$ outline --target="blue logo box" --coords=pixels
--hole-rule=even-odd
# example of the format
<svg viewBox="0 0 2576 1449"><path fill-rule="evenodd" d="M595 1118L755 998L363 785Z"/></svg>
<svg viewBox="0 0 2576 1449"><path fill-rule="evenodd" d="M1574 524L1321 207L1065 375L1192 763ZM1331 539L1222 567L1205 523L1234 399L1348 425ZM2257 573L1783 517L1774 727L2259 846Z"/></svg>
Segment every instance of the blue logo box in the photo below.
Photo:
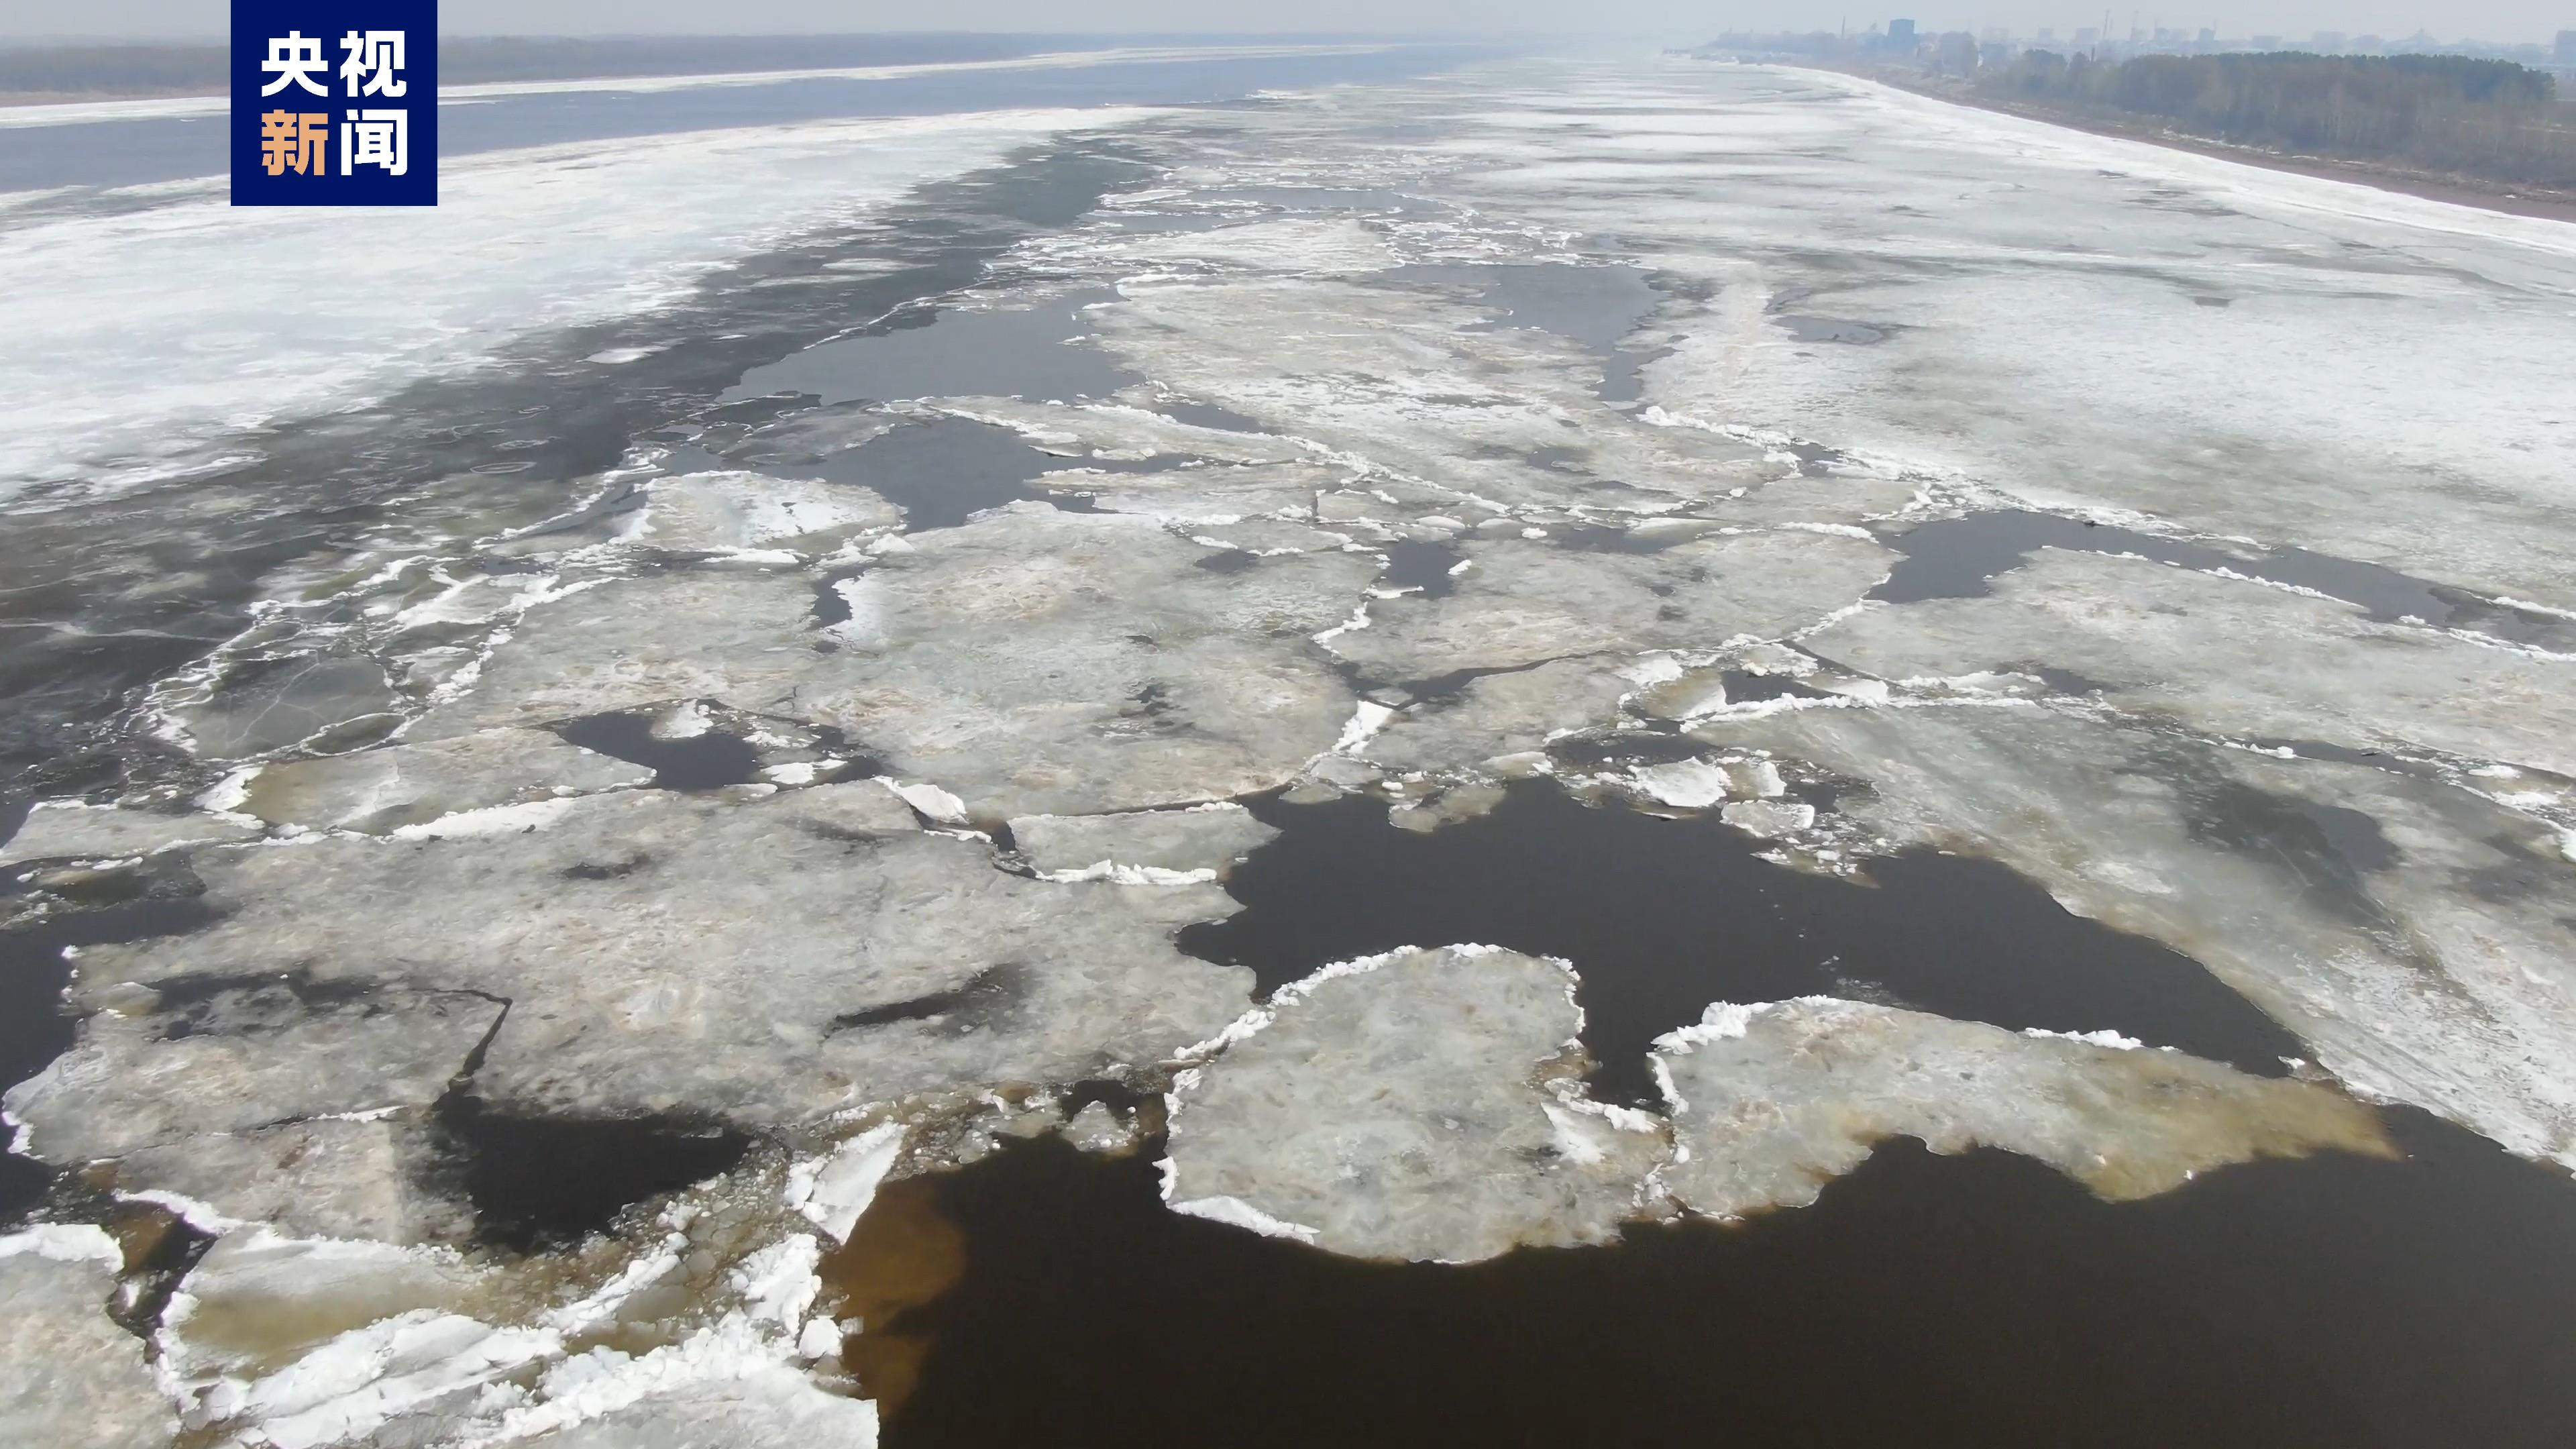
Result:
<svg viewBox="0 0 2576 1449"><path fill-rule="evenodd" d="M435 0L231 0L231 201L242 206L425 206L437 203L437 33Z"/></svg>

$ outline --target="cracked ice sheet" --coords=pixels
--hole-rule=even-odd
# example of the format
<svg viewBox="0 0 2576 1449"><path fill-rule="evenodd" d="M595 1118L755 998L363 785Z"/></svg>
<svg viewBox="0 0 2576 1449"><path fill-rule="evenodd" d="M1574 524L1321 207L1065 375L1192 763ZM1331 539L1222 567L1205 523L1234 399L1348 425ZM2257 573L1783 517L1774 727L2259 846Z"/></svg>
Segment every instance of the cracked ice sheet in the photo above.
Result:
<svg viewBox="0 0 2576 1449"><path fill-rule="evenodd" d="M94 1227L47 1225L0 1239L0 1360L8 1369L0 1379L0 1442L36 1449L77 1445L87 1449L158 1449L171 1443L178 1426L155 1382L143 1342L107 1317L124 1255L103 1230Z"/></svg>
<svg viewBox="0 0 2576 1449"><path fill-rule="evenodd" d="M87 1016L73 1048L6 1094L7 1114L23 1128L16 1149L62 1168L105 1162L119 1191L176 1193L225 1217L274 1221L291 1230L407 1242L462 1238L469 1215L424 1169L435 1153L426 1115L501 1017L501 1004L474 994L379 990L356 999L305 1002L274 983L231 985L151 1011L151 991L115 992L120 1008Z"/></svg>
<svg viewBox="0 0 2576 1449"><path fill-rule="evenodd" d="M546 732L523 729L505 729L262 767L246 784L240 810L274 824L380 833L430 822L458 812L648 783L654 771L569 744Z"/></svg>
<svg viewBox="0 0 2576 1449"><path fill-rule="evenodd" d="M1577 344L1531 330L1462 331L1488 314L1426 293L1319 279L1268 278L1218 283L1126 284L1121 301L1095 310L1099 344L1142 373L1186 379L1191 393L1276 429L1449 493L1454 502L1668 511L1764 483L1786 471L1753 447L1695 430L1657 428L1605 408L1594 395L1599 364Z"/></svg>
<svg viewBox="0 0 2576 1449"><path fill-rule="evenodd" d="M1653 1056L1683 1151L1661 1171L1662 1186L1694 1212L1727 1218L1812 1203L1825 1182L1857 1167L1885 1137L1912 1136L1941 1154L1988 1146L2035 1157L2115 1202L2173 1190L2200 1171L2266 1156L2297 1156L2328 1148L2379 1156L2397 1155L2368 1107L2306 1082L2251 1077L2219 1064L2175 1053L2026 1033L1892 1008L1819 997L1755 1006L1714 1005L1701 1025L1662 1037Z"/></svg>
<svg viewBox="0 0 2576 1449"><path fill-rule="evenodd" d="M840 728L902 775L938 782L978 816L1097 813L1234 797L1285 784L1311 756L1329 748L1353 710L1350 693L1309 636L1345 618L1379 571L1375 556L1330 552L1267 558L1229 574L1197 566L1218 551L1174 537L1146 519L1016 504L892 552L842 589L853 616L830 632L844 646L827 678L805 692L794 712Z"/></svg>
<svg viewBox="0 0 2576 1449"><path fill-rule="evenodd" d="M2576 604L2576 566L2561 539L2576 437L2527 397L2576 395L2576 361L2560 343L2576 317L2576 236L2566 227L2271 171L1959 107L1828 74L1671 61L1642 72L1571 68L1544 109L1624 100L1625 109L1586 110L1583 128L1488 124L1469 114L1447 146L1488 163L1454 183L1464 200L1625 238L1668 270L1722 284L1706 314L1676 320L1672 354L1643 368L1644 400L1961 473L2036 503L2132 508L2201 531L2304 545L2491 593ZM1874 346L1804 343L1763 314L1769 297L1797 297L1792 310L1888 327ZM1662 136L1687 148L1640 169L1622 139Z"/></svg>
<svg viewBox="0 0 2576 1449"><path fill-rule="evenodd" d="M1926 600L1856 613L1803 641L1816 654L1882 677L1953 676L2038 664L2081 674L2119 708L2177 719L2198 732L2318 740L2360 749L2432 748L2476 760L2507 761L2576 776L2576 663L2463 641L2429 628L2371 622L2357 606L2128 557L2041 549L2027 565L1995 577L1988 597Z"/></svg>
<svg viewBox="0 0 2576 1449"><path fill-rule="evenodd" d="M161 1013L104 1010L84 1019L76 1046L6 1094L8 1114L27 1128L26 1150L62 1165L104 1159L205 1134L240 1132L279 1122L433 1104L502 1014L499 1002L460 992L387 990L360 1001L305 1002L273 985L222 988ZM119 1005L133 1007L152 992L118 993Z"/></svg>
<svg viewBox="0 0 2576 1449"><path fill-rule="evenodd" d="M1459 576L1453 593L1438 599L1408 597L1372 604L1370 625L1332 639L1333 651L1383 680L1421 680L1464 669L1507 669L1572 655L1713 647L1737 635L1784 635L1862 596L1887 575L1893 555L1875 541L1804 531L1701 538L1646 554L1577 550L1548 542L1505 538L1464 546L1473 567Z"/></svg>
<svg viewBox="0 0 2576 1449"><path fill-rule="evenodd" d="M975 816L1101 812L1233 797L1285 783L1310 756L1329 747L1352 709L1348 690L1309 636L1347 617L1380 568L1374 555L1331 552L1272 558L1224 575L1197 566L1222 551L1172 536L1147 517L1072 514L1021 503L880 551L866 571L837 585L852 616L824 630L813 622L813 583L799 572L728 569L662 570L592 588L533 609L487 663L473 692L424 716L409 737L426 740L694 697L840 728L898 775L946 789Z"/></svg>
<svg viewBox="0 0 2576 1449"><path fill-rule="evenodd" d="M2576 1164L2576 882L2549 826L2445 783L2319 760L2284 761L2030 704L1983 708L1803 709L1702 725L1693 732L1710 742L1755 747L1869 784L1836 807L1895 841L1992 856L2044 885L2069 910L2165 943L2192 958L2311 1045L2319 1061L2363 1096L2417 1104L2485 1134L2519 1154Z"/></svg>
<svg viewBox="0 0 2576 1449"><path fill-rule="evenodd" d="M1252 973L1181 956L1169 939L1181 925L1230 915L1235 905L1211 885L1136 892L1113 885L1037 883L996 869L985 841L885 828L884 789L866 780L747 800L641 791L576 800L542 829L411 841L340 837L197 860L219 923L194 935L87 950L75 995L84 1011L131 996L134 982L161 986L303 968L316 984L387 991L478 990L512 1002L474 1077L474 1095L506 1113L598 1116L688 1112L775 1134L813 1133L837 1111L921 1095L1001 1084L1066 1082L1161 1057L1216 1030L1243 1008Z"/></svg>
<svg viewBox="0 0 2576 1449"><path fill-rule="evenodd" d="M239 841L259 834L255 825L207 814L174 815L65 801L40 804L30 811L16 833L0 846L0 868L47 859L122 859L180 846Z"/></svg>
<svg viewBox="0 0 2576 1449"><path fill-rule="evenodd" d="M1574 1040L1583 1019L1572 998L1576 979L1563 963L1492 948L1407 949L1332 967L1288 988L1229 1032L1223 1054L1175 1088L1165 1196L1177 1209L1227 1219L1230 1203L1311 1232L1311 1242L1334 1252L1366 1257L1468 1261L1494 1256L1516 1245L1601 1243L1637 1208L1640 1183L1663 1152L1663 1138L1640 1113L1612 1113L1582 1097L1579 1079L1588 1061Z"/></svg>

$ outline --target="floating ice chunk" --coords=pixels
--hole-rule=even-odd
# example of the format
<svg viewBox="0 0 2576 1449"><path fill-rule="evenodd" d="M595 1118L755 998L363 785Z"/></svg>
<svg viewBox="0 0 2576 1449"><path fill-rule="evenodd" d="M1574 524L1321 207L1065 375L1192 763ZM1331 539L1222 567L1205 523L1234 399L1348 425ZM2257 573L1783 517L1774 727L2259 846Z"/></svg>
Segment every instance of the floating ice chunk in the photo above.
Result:
<svg viewBox="0 0 2576 1449"><path fill-rule="evenodd" d="M1733 801L1721 809L1720 816L1725 823L1761 838L1772 839L1788 837L1812 828L1816 819L1815 807L1806 803L1762 800Z"/></svg>
<svg viewBox="0 0 2576 1449"><path fill-rule="evenodd" d="M500 1328L463 1316L418 1310L368 1324L320 1346L275 1373L241 1386L228 1416L255 1422L259 1441L280 1449L316 1449L367 1435L400 1416L457 1413L473 1405L486 1387L561 1350L561 1341L549 1331Z"/></svg>
<svg viewBox="0 0 2576 1449"><path fill-rule="evenodd" d="M2108 1048L2127 1050L2141 1050L2146 1045L2142 1040L2108 1029L2079 1032L2054 1031L2040 1028L2025 1028L2022 1034L2035 1038L2059 1039Z"/></svg>
<svg viewBox="0 0 2576 1449"><path fill-rule="evenodd" d="M1361 700L1356 704L1353 714L1334 743L1333 753L1349 755L1362 752L1395 713L1391 707L1368 700Z"/></svg>
<svg viewBox="0 0 2576 1449"><path fill-rule="evenodd" d="M1390 808L1388 821L1399 828L1418 833L1427 833L1488 814L1504 801L1505 793L1501 785L1479 781L1447 786L1425 799L1416 799Z"/></svg>
<svg viewBox="0 0 2576 1449"><path fill-rule="evenodd" d="M623 1362L536 1407L505 1418L499 1434L483 1442L541 1449L698 1449L718 1443L736 1449L875 1449L879 1420L872 1402L829 1393L804 1373L779 1362L784 1355L772 1342L744 1329L722 1324L675 1345ZM826 1332L807 1354L801 1342L796 1351L809 1359L837 1346L837 1335Z"/></svg>
<svg viewBox="0 0 2576 1449"><path fill-rule="evenodd" d="M273 824L384 833L492 807L565 792L586 792L649 783L652 770L570 745L546 731L508 729L267 766L250 779L241 809Z"/></svg>
<svg viewBox="0 0 2576 1449"><path fill-rule="evenodd" d="M1496 949L1405 950L1331 967L1280 993L1269 1010L1245 1020L1216 1057L1173 1091L1167 1197L1178 1207L1225 1220L1295 1224L1297 1236L1337 1252L1369 1257L1473 1261L1522 1245L1602 1242L1638 1207L1641 1181L1664 1149L1660 1134L1621 1131L1605 1118L1579 1121L1581 1051L1570 1044L1582 1021L1572 999L1574 975L1564 964Z"/></svg>
<svg viewBox="0 0 2576 1449"><path fill-rule="evenodd" d="M107 1233L90 1226L40 1225L0 1238L0 1360L9 1366L0 1383L0 1441L25 1447L82 1445L86 1449L164 1449L179 1429L147 1363L144 1344L107 1316L124 1257Z"/></svg>
<svg viewBox="0 0 2576 1449"><path fill-rule="evenodd" d="M965 804L955 794L927 782L901 782L881 777L880 781L886 789L906 804L930 819L945 824L963 824L969 817Z"/></svg>
<svg viewBox="0 0 2576 1449"><path fill-rule="evenodd" d="M1721 1006L1703 1027L1669 1034L1657 1044L1658 1074L1671 1090L1675 1139L1683 1148L1659 1175L1671 1197L1695 1212L1725 1218L1812 1202L1825 1181L1855 1168L1886 1136L1914 1136L1942 1154L1985 1145L2039 1158L2114 1201L2175 1189L2200 1171L2261 1156L2298 1156L2326 1148L2387 1157L2396 1153L2370 1109L2331 1089L2299 1081L2252 1077L2196 1058L2006 1029L1827 997L1749 1007Z"/></svg>
<svg viewBox="0 0 2576 1449"><path fill-rule="evenodd" d="M1096 1100L1087 1104L1065 1123L1064 1134L1078 1149L1087 1152L1122 1156L1136 1146L1139 1134L1133 1123L1120 1121L1104 1103Z"/></svg>
<svg viewBox="0 0 2576 1449"><path fill-rule="evenodd" d="M796 712L863 741L901 776L937 780L977 814L1090 814L1249 794L1285 783L1331 742L1352 708L1352 694L1306 637L1347 613L1377 572L1374 557L1340 551L1264 559L1229 574L1198 567L1210 554L1143 519L1016 504L919 539L913 552L884 558L867 575L881 636L871 656L840 655L807 672Z"/></svg>
<svg viewBox="0 0 2576 1449"><path fill-rule="evenodd" d="M1733 785L1730 775L1718 765L1702 758L1636 767L1631 774L1640 791L1658 802L1678 808L1703 809L1724 801Z"/></svg>
<svg viewBox="0 0 2576 1449"><path fill-rule="evenodd" d="M416 823L398 826L388 832L393 839L410 842L459 839L530 833L548 829L570 812L574 802L564 798L545 798L518 803L463 810Z"/></svg>
<svg viewBox="0 0 2576 1449"><path fill-rule="evenodd" d="M1277 830L1261 822L1240 805L1226 803L1210 808L1087 816L1022 816L1009 821L1012 837L1032 867L1047 879L1120 878L1119 871L1131 872L1138 882L1177 883L1224 878L1233 864L1276 836Z"/></svg>
<svg viewBox="0 0 2576 1449"><path fill-rule="evenodd" d="M0 846L0 867L50 859L124 859L182 846L238 841L259 835L255 825L205 814L171 815L70 801L40 803L30 811L16 833Z"/></svg>
<svg viewBox="0 0 2576 1449"><path fill-rule="evenodd" d="M798 1164L790 1170L786 1192L787 1202L835 1242L844 1241L872 1201L880 1184L902 1154L906 1135L902 1123L883 1122L840 1145L822 1159Z"/></svg>
<svg viewBox="0 0 2576 1449"><path fill-rule="evenodd" d="M1768 759L1756 759L1729 761L1726 766L1729 776L1742 791L1762 800L1776 799L1785 793L1786 785L1775 764Z"/></svg>
<svg viewBox="0 0 2576 1449"><path fill-rule="evenodd" d="M1265 1235L1313 1244L1319 1235L1316 1229L1276 1218L1234 1196L1215 1196L1172 1201L1169 1205L1171 1210Z"/></svg>

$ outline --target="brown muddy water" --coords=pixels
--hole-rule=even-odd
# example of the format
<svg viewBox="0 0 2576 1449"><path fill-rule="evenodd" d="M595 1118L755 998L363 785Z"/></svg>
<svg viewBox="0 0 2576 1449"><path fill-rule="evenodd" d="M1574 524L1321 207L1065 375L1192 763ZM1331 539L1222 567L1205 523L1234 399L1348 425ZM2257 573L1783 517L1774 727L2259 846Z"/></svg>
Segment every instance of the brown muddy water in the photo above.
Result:
<svg viewBox="0 0 2576 1449"><path fill-rule="evenodd" d="M2411 1110L2388 1114L2403 1160L2331 1156L2228 1167L2168 1196L2112 1206L2038 1163L1994 1151L1942 1158L1899 1138L1809 1206L1743 1222L1637 1226L1610 1248L1524 1250L1471 1266L1360 1262L1165 1210L1152 1146L1123 1160L1086 1156L1052 1139L1015 1146L965 1170L890 1187L827 1273L869 1284L853 1367L884 1410L889 1449L998 1445L1628 1445L1706 1442L1809 1446L2557 1446L2576 1441L2576 1379L2564 1367L2576 1330L2576 1196L2559 1177Z"/></svg>

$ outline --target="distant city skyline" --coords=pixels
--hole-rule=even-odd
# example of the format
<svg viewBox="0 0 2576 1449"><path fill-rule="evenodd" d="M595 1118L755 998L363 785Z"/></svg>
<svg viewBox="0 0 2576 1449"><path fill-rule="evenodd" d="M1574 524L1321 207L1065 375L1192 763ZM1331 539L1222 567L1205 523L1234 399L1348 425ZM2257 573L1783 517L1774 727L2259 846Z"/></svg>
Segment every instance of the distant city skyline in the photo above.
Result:
<svg viewBox="0 0 2576 1449"><path fill-rule="evenodd" d="M926 24L921 6L886 0L532 0L441 0L441 31L455 35L790 33L945 30L1042 32L1311 33L1583 34L1682 44L1729 31L1866 29L1910 12L1893 6L1875 13L1816 0L1732 0L1715 6L1684 0L1466 0L1307 0L1293 8L1231 0L950 0ZM2175 6L2135 9L2139 27L2307 38L2320 31L2404 37L2424 28L2447 43L2466 39L2549 45L2560 30L2576 29L2576 0L2459 0L2436 8L2415 0L2252 0L2191 10ZM22 0L0 7L0 37L220 38L227 22L227 0ZM2018 35L2102 25L2100 12L2046 0L2010 0L1969 8L1952 5L1909 13L1924 30L1979 30L2000 24ZM2114 10L2113 28L2125 36L2131 12Z"/></svg>

